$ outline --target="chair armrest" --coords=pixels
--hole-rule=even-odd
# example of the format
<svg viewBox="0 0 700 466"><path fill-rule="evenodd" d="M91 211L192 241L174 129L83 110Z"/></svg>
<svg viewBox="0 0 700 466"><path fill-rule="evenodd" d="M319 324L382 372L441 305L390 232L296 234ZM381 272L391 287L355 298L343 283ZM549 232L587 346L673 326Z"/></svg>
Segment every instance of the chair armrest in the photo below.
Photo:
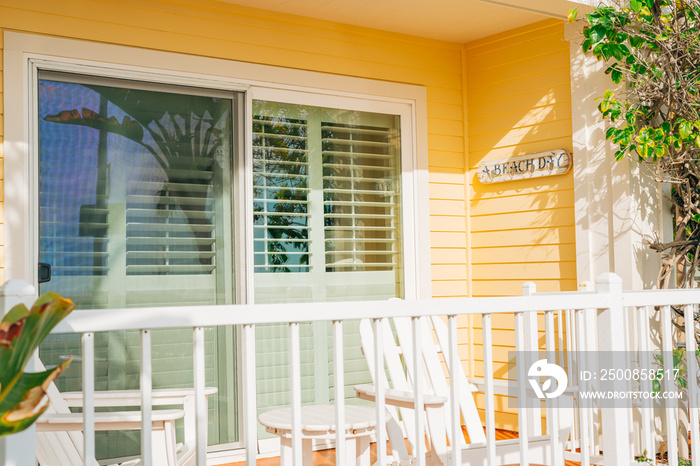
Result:
<svg viewBox="0 0 700 466"><path fill-rule="evenodd" d="M142 416L140 411L122 411L118 412L99 412L95 413L95 431L114 430L140 430L142 426ZM83 431L83 413L44 413L36 422L36 427L38 432L57 431ZM152 413L153 430L162 430L165 423L173 423L177 420L183 418L185 414L183 410L157 410Z"/></svg>
<svg viewBox="0 0 700 466"><path fill-rule="evenodd" d="M110 390L106 391L95 391L94 402L96 407L116 407L141 406L141 395L140 390ZM184 405L186 399L195 396L195 390L188 388L174 388L172 389L156 389L152 391L152 403L155 406L172 405ZM62 392L61 394L69 407L83 407L83 392ZM214 394L218 391L216 387L206 387L204 393L207 397Z"/></svg>
<svg viewBox="0 0 700 466"><path fill-rule="evenodd" d="M415 407L415 396L414 392L391 389L385 389L385 404L412 409ZM354 386L357 397L361 399L374 402L376 398L376 390L374 385L368 384ZM425 409L442 407L447 401L446 397L438 395L431 395L424 394L423 399Z"/></svg>

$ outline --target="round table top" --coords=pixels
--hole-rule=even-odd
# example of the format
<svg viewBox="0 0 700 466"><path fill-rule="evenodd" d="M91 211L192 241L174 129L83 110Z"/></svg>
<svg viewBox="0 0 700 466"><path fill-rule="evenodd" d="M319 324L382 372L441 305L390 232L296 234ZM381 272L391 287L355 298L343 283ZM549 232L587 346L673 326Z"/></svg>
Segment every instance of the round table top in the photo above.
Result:
<svg viewBox="0 0 700 466"><path fill-rule="evenodd" d="M301 422L303 430L309 432L322 432L335 431L335 406L329 405L312 405L310 406L302 406ZM376 410L374 407L349 405L345 407L345 429L348 431L362 429L370 429L376 427ZM291 430L291 408L282 408L262 413L259 417L259 421L263 426L280 430Z"/></svg>

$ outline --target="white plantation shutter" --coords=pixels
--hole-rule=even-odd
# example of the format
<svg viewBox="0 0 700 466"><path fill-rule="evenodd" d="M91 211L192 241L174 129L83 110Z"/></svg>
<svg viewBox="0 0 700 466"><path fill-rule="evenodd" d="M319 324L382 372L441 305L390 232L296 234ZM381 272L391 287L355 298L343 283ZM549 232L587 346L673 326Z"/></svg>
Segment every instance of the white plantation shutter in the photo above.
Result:
<svg viewBox="0 0 700 466"><path fill-rule="evenodd" d="M325 262L327 271L373 271L392 270L398 265L397 256L399 252L398 177L399 170L396 149L398 136L397 129L368 126L356 126L333 123L322 123L323 151L323 170Z"/></svg>

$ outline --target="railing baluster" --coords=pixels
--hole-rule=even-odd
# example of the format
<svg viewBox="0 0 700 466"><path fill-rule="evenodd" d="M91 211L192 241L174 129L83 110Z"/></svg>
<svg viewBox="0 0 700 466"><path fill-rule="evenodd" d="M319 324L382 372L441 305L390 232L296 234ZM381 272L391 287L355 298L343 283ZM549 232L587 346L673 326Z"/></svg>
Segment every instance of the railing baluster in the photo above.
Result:
<svg viewBox="0 0 700 466"><path fill-rule="evenodd" d="M343 321L333 321L334 367L335 400L336 450L336 465L345 466L348 453L354 455L354 452L346 452L345 435L345 419L344 368L343 341Z"/></svg>
<svg viewBox="0 0 700 466"><path fill-rule="evenodd" d="M663 387L666 392L675 392L675 380L673 380L673 348L672 331L671 310L671 306L662 306L661 313L662 348L663 360L664 382ZM665 401L667 405L665 410L666 414L666 420L668 459L668 465L676 465L678 462L678 441L677 430L678 426L677 411L677 400L669 398Z"/></svg>
<svg viewBox="0 0 700 466"><path fill-rule="evenodd" d="M374 381L376 393L376 412L377 428L376 432L377 440L377 462L380 466L386 463L387 451L387 437L386 430L382 427L386 425L385 400L385 392L384 355L383 336L385 323L386 319L380 318L378 319L373 319L375 360L374 359L375 373Z"/></svg>
<svg viewBox="0 0 700 466"><path fill-rule="evenodd" d="M256 377L255 356L256 352L255 341L255 325L243 325L241 333L242 341L241 347L243 351L242 364L243 394L242 392L243 410L244 438L246 454L246 466L256 466L257 450L257 424Z"/></svg>
<svg viewBox="0 0 700 466"><path fill-rule="evenodd" d="M524 324L524 345L527 357L524 363L526 368L528 368L539 359L538 322L538 312L528 312L523 316ZM534 396L526 400L528 411L528 431L530 435L535 436L542 435L541 418L541 401ZM522 285L522 296L534 296L536 293L536 284L533 282L527 282Z"/></svg>
<svg viewBox="0 0 700 466"><path fill-rule="evenodd" d="M289 327L290 374L291 384L291 402L292 424L292 454L294 466L302 466L303 458L301 406L301 367L299 322L290 322Z"/></svg>
<svg viewBox="0 0 700 466"><path fill-rule="evenodd" d="M81 335L82 351L83 405L84 461L85 466L93 466L95 459L95 410L94 397L95 393L94 348L94 333L88 332Z"/></svg>
<svg viewBox="0 0 700 466"><path fill-rule="evenodd" d="M579 396L579 404L578 415L580 426L580 440L581 466L590 466L591 442L591 428L592 420L590 403ZM577 368L579 371L588 370L587 360L588 356L585 344L586 340L585 331L585 310L576 310L574 314L576 322L577 362ZM578 376L579 393L583 392L587 389L588 383Z"/></svg>
<svg viewBox="0 0 700 466"><path fill-rule="evenodd" d="M652 312L654 308L646 307L636 309L639 320L639 340L640 368L648 370L652 368L652 359L650 353L650 335L651 335L649 322L650 316L650 309ZM654 435L655 430L654 419L653 399L643 399L641 411L642 419L642 447L648 458L656 458ZM651 393L653 388L650 378L641 378L640 385L641 392Z"/></svg>
<svg viewBox="0 0 700 466"><path fill-rule="evenodd" d="M558 354L558 362L557 362L560 366L564 366L564 344L563 321L563 312L559 310L556 314L557 318Z"/></svg>
<svg viewBox="0 0 700 466"><path fill-rule="evenodd" d="M515 314L515 339L516 361L518 385L518 421L520 452L520 465L525 466L529 465L528 456L528 439L529 435L528 428L526 383L527 377L525 357L525 344L524 315L521 311Z"/></svg>
<svg viewBox="0 0 700 466"><path fill-rule="evenodd" d="M567 349L566 354L567 358L568 372L572 377L569 383L574 383L578 384L578 364L574 357L576 345L576 333L575 335L576 324L574 319L575 311L571 309L566 311L565 326ZM580 412L574 408L573 419L573 423L571 435L571 448L574 452L580 448L580 434L579 430L580 426L579 420Z"/></svg>
<svg viewBox="0 0 700 466"><path fill-rule="evenodd" d="M423 365L422 344L422 330L421 319L418 317L412 317L412 332L414 375L413 386L415 399L414 403L415 423L415 438L416 436L415 448L416 464L419 466L425 464L425 434L423 422L425 418L424 407Z"/></svg>
<svg viewBox="0 0 700 466"><path fill-rule="evenodd" d="M144 466L151 466L153 462L152 423L152 369L151 346L151 332L145 328L140 331L141 349L141 359L140 382L141 402L142 422L141 437L142 459Z"/></svg>
<svg viewBox="0 0 700 466"><path fill-rule="evenodd" d="M196 437L196 462L197 466L206 466L207 432L207 405L205 395L205 347L204 328L200 327L194 327L194 377L195 399Z"/></svg>
<svg viewBox="0 0 700 466"><path fill-rule="evenodd" d="M685 309L684 319L685 323L686 351L687 384L688 390L689 419L691 430L691 458L700 458L700 425L698 399L698 387L696 382L697 378L698 366L696 353L697 347L697 343L695 337L695 315L698 309L698 305L687 305Z"/></svg>
<svg viewBox="0 0 700 466"><path fill-rule="evenodd" d="M450 383L451 423L453 441L451 446L452 450L452 461L450 462L452 466L459 466L461 463L461 450L463 442L463 434L461 428L460 403L459 399L461 387L459 386L460 376L460 365L458 344L457 325L457 316L453 315L447 317L448 323L448 343L450 351L448 365L449 363Z"/></svg>
<svg viewBox="0 0 700 466"><path fill-rule="evenodd" d="M550 438L550 445L552 457L552 464L556 465L560 464L564 453L559 451L559 437L558 400L549 398L547 401L547 433ZM556 363L556 354L554 332L554 311L547 311L545 314L545 332L546 352L548 363Z"/></svg>
<svg viewBox="0 0 700 466"><path fill-rule="evenodd" d="M496 464L495 425L495 410L494 381L493 376L492 329L491 314L482 314L482 344L484 356L485 405L487 460L488 464L492 465Z"/></svg>

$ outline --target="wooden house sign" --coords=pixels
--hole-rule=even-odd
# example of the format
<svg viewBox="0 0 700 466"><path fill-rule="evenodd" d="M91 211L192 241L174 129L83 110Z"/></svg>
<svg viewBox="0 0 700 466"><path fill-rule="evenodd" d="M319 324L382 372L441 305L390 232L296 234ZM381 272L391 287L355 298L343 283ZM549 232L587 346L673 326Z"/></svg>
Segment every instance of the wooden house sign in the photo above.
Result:
<svg viewBox="0 0 700 466"><path fill-rule="evenodd" d="M569 153L565 150L553 150L553 151L517 156L505 159L493 160L480 163L478 169L478 178L480 182L485 184L492 183L511 181L556 175L567 173L571 167L571 158Z"/></svg>

